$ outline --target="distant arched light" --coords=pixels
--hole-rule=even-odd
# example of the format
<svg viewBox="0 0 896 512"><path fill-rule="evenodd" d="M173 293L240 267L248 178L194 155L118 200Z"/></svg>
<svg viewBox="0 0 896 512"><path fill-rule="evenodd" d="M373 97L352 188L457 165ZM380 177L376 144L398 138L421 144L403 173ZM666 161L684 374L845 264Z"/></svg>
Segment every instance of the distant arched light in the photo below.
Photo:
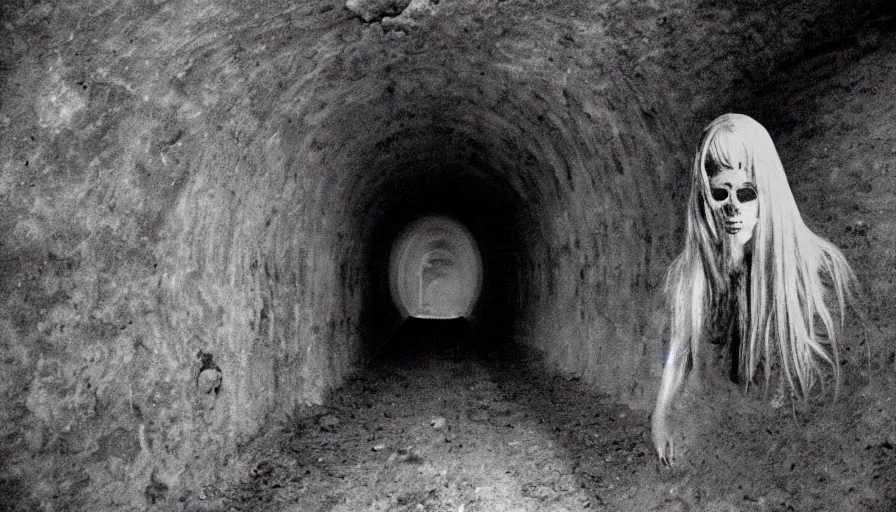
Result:
<svg viewBox="0 0 896 512"><path fill-rule="evenodd" d="M482 286L482 272L481 257L476 243L469 231L455 220L442 216L429 216L417 220L406 228L393 245L390 260L390 287L393 300L404 317L446 319L470 316Z"/></svg>

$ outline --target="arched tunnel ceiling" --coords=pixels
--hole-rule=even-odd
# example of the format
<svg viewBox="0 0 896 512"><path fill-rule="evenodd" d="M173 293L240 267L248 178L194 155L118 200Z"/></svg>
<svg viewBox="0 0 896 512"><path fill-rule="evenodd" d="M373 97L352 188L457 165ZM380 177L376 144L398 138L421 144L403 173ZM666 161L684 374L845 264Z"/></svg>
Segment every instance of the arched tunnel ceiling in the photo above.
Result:
<svg viewBox="0 0 896 512"><path fill-rule="evenodd" d="M217 466L278 415L301 403L319 402L352 371L393 320L385 274L390 244L404 224L429 213L457 215L481 242L484 270L498 270L498 284L483 284L488 310L514 339L541 351L550 365L639 406L653 396L662 348L654 339L656 290L680 240L681 217L674 213L686 193L683 175L698 129L721 111L735 110L802 60L841 43L873 50L874 41L854 36L887 7L880 1L612 1L466 0L416 1L402 15L368 23L336 1L204 2L78 0L59 5L21 0L3 10L0 213L3 305L4 355L11 377L3 389L15 432L60 431L75 424L72 443L122 442L128 459L128 499L143 505L146 485L197 486L215 476ZM27 459L48 446L44 438L14 434L12 464L40 473ZM220 389L198 395L199 373L221 371Z"/></svg>

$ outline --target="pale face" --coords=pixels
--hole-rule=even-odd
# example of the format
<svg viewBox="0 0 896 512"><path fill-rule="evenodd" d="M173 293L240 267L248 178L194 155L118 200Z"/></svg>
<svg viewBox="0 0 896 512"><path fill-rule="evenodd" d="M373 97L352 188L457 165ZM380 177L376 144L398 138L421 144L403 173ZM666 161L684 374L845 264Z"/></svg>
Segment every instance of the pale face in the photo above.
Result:
<svg viewBox="0 0 896 512"><path fill-rule="evenodd" d="M751 239L758 221L759 203L755 185L745 169L732 169L722 167L720 171L709 179L711 196L708 202L721 220L723 232L734 253L742 253L745 246Z"/></svg>

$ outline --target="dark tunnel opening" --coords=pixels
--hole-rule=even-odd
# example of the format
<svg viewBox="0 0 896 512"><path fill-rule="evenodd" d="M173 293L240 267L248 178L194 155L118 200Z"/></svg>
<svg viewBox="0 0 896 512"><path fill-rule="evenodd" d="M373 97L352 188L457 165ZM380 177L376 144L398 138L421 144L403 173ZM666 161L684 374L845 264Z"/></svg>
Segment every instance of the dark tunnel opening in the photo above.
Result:
<svg viewBox="0 0 896 512"><path fill-rule="evenodd" d="M438 338L434 345L443 346L455 338L462 344L473 340L476 350L487 350L508 342L518 320L521 296L526 288L524 265L533 259L534 248L524 243L521 234L532 222L535 212L510 185L501 181L493 171L476 166L441 165L423 169L394 173L397 177L385 183L377 194L377 215L372 221L366 244L366 262L371 284L361 317L368 326L363 351L371 361L383 354L394 354L396 350L428 350L432 347L407 343L409 333L417 333L428 339ZM390 295L389 274L389 254L400 233L414 221L429 215L441 215L454 219L469 230L481 253L483 280L482 287L470 317L453 320L428 320L403 317ZM435 334L446 326L445 332L462 332L454 338Z"/></svg>

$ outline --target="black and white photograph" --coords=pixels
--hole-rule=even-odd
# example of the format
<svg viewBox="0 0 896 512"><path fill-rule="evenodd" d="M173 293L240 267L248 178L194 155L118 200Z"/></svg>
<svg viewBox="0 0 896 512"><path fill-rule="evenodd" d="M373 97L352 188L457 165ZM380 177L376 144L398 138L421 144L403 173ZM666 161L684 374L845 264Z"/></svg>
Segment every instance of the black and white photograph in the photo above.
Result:
<svg viewBox="0 0 896 512"><path fill-rule="evenodd" d="M883 0L0 0L0 512L896 512L896 2Z"/></svg>

